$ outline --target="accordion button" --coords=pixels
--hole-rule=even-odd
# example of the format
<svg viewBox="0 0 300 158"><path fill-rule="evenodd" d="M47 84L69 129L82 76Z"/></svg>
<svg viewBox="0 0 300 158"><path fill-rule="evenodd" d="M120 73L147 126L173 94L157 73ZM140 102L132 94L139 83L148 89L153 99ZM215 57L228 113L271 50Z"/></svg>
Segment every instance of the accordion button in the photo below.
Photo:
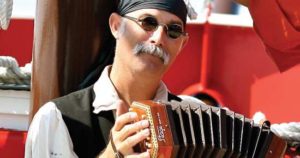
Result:
<svg viewBox="0 0 300 158"><path fill-rule="evenodd" d="M146 115L142 115L141 118L143 119L147 119Z"/></svg>
<svg viewBox="0 0 300 158"><path fill-rule="evenodd" d="M149 137L147 137L146 140L149 141L152 139Z"/></svg>
<svg viewBox="0 0 300 158"><path fill-rule="evenodd" d="M271 150L268 152L271 154L273 154L273 151Z"/></svg>
<svg viewBox="0 0 300 158"><path fill-rule="evenodd" d="M150 149L152 148L152 144L146 142L146 146L149 150Z"/></svg>

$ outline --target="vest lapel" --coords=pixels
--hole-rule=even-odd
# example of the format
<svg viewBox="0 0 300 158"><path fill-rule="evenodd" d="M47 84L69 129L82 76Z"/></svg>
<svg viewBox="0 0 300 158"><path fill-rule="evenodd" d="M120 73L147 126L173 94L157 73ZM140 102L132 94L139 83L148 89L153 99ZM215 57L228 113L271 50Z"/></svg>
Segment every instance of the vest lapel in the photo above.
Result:
<svg viewBox="0 0 300 158"><path fill-rule="evenodd" d="M104 111L100 112L100 113L98 117L98 120L100 129L100 133L101 132L105 142L105 144L108 144L109 140L110 131L114 124L115 120L114 116L114 112L112 111Z"/></svg>

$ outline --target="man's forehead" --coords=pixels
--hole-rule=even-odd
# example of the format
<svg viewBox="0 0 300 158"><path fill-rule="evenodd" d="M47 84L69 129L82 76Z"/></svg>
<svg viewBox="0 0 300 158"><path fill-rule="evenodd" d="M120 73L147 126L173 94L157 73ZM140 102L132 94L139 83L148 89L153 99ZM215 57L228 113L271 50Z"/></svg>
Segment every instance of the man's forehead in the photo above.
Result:
<svg viewBox="0 0 300 158"><path fill-rule="evenodd" d="M175 15L185 23L186 23L187 11L186 5L184 1L185 0L120 0L118 8L118 13L122 16L129 13L143 9L157 9L161 10L166 11Z"/></svg>

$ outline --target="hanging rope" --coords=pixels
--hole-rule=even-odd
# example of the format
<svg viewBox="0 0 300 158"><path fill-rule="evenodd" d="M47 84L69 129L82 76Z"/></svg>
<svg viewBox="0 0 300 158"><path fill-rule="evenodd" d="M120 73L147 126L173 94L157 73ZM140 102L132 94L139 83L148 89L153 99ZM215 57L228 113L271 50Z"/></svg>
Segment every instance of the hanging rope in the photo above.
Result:
<svg viewBox="0 0 300 158"><path fill-rule="evenodd" d="M13 0L0 0L0 30L3 29L3 30L7 30L10 22L10 19L12 14L13 4Z"/></svg>
<svg viewBox="0 0 300 158"><path fill-rule="evenodd" d="M184 0L185 4L186 4L188 13L188 17L192 20L197 19L198 14L197 13L194 8L190 2L190 0Z"/></svg>
<svg viewBox="0 0 300 158"><path fill-rule="evenodd" d="M7 56L0 56L0 83L1 87L0 88L11 87L17 86L18 87L22 86L26 88L24 89L28 89L25 87L30 87L31 79L31 64L28 64L24 67L19 67L17 62L15 58Z"/></svg>

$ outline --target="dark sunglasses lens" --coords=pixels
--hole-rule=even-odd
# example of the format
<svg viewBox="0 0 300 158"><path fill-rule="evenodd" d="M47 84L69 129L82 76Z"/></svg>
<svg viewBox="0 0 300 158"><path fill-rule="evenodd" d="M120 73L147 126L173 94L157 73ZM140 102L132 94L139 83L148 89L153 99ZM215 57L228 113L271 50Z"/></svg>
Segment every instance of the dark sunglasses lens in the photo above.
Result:
<svg viewBox="0 0 300 158"><path fill-rule="evenodd" d="M143 19L141 19L143 29L145 29L147 31L151 31L155 30L158 26L158 24L157 20L153 17L146 17Z"/></svg>
<svg viewBox="0 0 300 158"><path fill-rule="evenodd" d="M182 34L182 27L180 25L176 24L170 24L172 25L168 25L168 33L167 33L169 37L175 39L181 36Z"/></svg>

